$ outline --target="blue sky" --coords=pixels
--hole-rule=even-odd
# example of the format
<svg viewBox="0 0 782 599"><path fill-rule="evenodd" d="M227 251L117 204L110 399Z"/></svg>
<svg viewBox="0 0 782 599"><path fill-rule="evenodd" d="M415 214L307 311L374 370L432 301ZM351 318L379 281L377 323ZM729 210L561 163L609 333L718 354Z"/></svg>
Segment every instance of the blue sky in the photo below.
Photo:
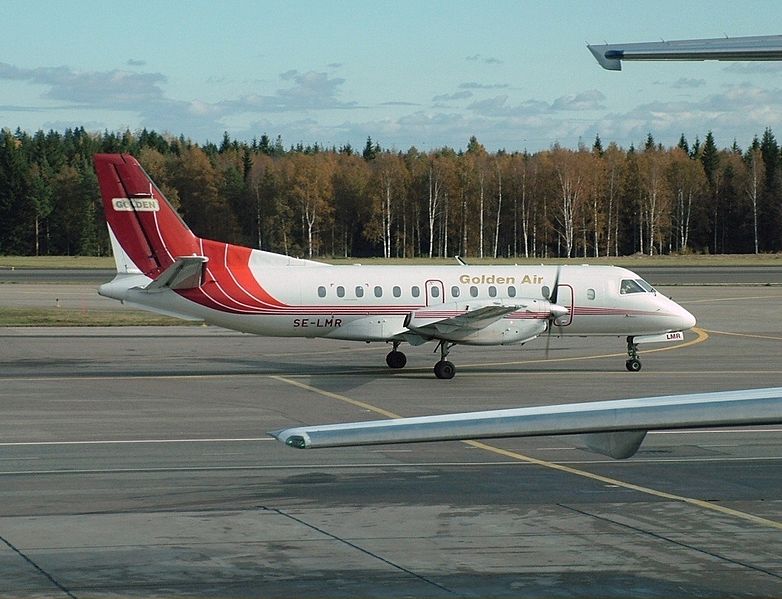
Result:
<svg viewBox="0 0 782 599"><path fill-rule="evenodd" d="M691 141L712 129L720 146L729 146L735 138L743 148L767 127L782 135L782 63L692 62L626 63L621 73L601 70L584 44L782 33L782 4L778 0L742 3L717 0L702 2L451 1L349 2L134 1L129 3L2 0L0 10L4 27L0 42L0 127L59 130L83 124L88 130L153 129L201 141L220 141L225 130L235 139L281 135L286 146L294 143L363 146L368 135L390 149L464 147L472 134L491 150L539 150L557 142L568 147L593 142L595 134L624 146L643 143L649 131L665 145L675 144L682 132Z"/></svg>

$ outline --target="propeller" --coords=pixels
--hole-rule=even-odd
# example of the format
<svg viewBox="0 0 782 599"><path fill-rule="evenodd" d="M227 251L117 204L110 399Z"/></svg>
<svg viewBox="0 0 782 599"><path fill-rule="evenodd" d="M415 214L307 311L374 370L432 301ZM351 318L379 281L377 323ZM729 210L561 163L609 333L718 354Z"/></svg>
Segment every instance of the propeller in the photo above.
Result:
<svg viewBox="0 0 782 599"><path fill-rule="evenodd" d="M545 354L545 360L549 357L550 342L553 326L557 323L558 319L569 314L570 312L569 308L557 304L558 290L561 271L561 265L559 265L556 271L555 278L549 298L549 307L550 313L548 317L547 336ZM562 325L557 325L558 329ZM561 335L561 327L560 332Z"/></svg>

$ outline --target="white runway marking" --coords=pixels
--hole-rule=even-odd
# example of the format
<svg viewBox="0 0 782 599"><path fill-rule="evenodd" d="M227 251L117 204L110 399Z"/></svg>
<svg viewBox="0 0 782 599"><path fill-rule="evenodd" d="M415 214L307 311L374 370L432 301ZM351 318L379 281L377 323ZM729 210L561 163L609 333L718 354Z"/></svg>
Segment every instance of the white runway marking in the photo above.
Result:
<svg viewBox="0 0 782 599"><path fill-rule="evenodd" d="M209 438L177 439L147 439L125 440L98 440L76 441L51 441L29 442L1 442L0 446L6 447L15 446L49 446L72 445L99 445L122 444L157 444L180 443L217 443L240 442L258 442L275 441L270 437L263 437L259 438Z"/></svg>
<svg viewBox="0 0 782 599"><path fill-rule="evenodd" d="M271 442L276 440L271 437L254 437L252 438L197 438L175 439L140 439L106 440L42 441L20 442L0 442L0 447L27 446L106 445L117 444L160 444L183 443L230 443L253 442ZM756 428L754 429L716 429L712 430L690 429L663 431L649 431L649 435L664 435L691 434L706 435L760 433L782 433L782 428ZM540 447L539 450L561 450L576 449L572 447ZM403 453L411 450L399 449L388 449L375 451Z"/></svg>

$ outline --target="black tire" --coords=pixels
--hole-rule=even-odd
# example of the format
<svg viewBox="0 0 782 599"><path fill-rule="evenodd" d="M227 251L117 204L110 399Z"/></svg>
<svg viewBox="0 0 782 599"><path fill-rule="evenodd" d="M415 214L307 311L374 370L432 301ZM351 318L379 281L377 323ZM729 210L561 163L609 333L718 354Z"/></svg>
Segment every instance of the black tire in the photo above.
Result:
<svg viewBox="0 0 782 599"><path fill-rule="evenodd" d="M393 350L387 354L386 359L387 364L389 368L396 369L400 369L405 366L407 361L405 353L395 350Z"/></svg>
<svg viewBox="0 0 782 599"><path fill-rule="evenodd" d="M435 364L434 368L434 372L435 376L439 379L452 379L455 374L455 365L447 360L441 360Z"/></svg>
<svg viewBox="0 0 782 599"><path fill-rule="evenodd" d="M641 370L642 366L641 362L637 359L629 359L626 363L626 369L631 372L637 372Z"/></svg>

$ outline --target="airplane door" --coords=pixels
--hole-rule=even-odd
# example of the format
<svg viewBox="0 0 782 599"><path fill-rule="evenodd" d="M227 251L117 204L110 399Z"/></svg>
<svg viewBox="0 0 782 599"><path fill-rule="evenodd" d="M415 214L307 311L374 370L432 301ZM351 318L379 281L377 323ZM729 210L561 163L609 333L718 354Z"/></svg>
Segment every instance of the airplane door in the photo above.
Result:
<svg viewBox="0 0 782 599"><path fill-rule="evenodd" d="M426 301L426 305L429 306L443 304L445 301L444 286L441 280L429 280L425 282Z"/></svg>
<svg viewBox="0 0 782 599"><path fill-rule="evenodd" d="M572 286L567 284L559 284L557 290L557 304L569 309L569 314L568 314L557 319L555 323L558 326L567 326L572 324L574 312L574 290Z"/></svg>

